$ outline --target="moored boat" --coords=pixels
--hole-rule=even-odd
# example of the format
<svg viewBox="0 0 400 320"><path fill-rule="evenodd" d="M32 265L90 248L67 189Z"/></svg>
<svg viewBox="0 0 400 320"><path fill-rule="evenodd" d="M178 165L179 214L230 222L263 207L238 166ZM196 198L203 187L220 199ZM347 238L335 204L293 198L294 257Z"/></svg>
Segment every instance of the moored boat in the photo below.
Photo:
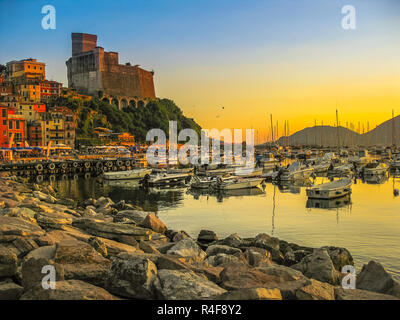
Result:
<svg viewBox="0 0 400 320"><path fill-rule="evenodd" d="M103 173L103 178L106 180L126 180L141 179L145 177L146 175L150 175L153 169L149 169L139 168L137 169L128 170L124 171L106 172Z"/></svg>
<svg viewBox="0 0 400 320"><path fill-rule="evenodd" d="M265 180L262 178L249 178L233 177L230 179L221 180L217 183L216 187L221 190L231 190L244 189L258 187Z"/></svg>
<svg viewBox="0 0 400 320"><path fill-rule="evenodd" d="M309 198L320 199L332 199L341 197L347 195L351 193L351 186L352 182L350 178L345 178L322 184L312 187L306 189L306 193Z"/></svg>

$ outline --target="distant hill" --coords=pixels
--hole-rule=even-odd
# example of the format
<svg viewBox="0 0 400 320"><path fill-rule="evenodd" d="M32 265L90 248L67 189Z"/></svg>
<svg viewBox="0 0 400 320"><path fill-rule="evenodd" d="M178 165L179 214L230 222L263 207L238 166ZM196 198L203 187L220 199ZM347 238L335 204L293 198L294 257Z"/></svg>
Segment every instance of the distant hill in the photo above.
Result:
<svg viewBox="0 0 400 320"><path fill-rule="evenodd" d="M349 146L360 145L364 146L381 145L392 145L392 119L389 120L384 122L372 130L364 134L360 134L344 127L321 126L309 127L303 129L287 137L280 137L277 142L282 145L284 144L295 145L315 145L329 147L337 146L339 140L340 146ZM400 116L394 117L395 133L395 143L399 146L400 138Z"/></svg>

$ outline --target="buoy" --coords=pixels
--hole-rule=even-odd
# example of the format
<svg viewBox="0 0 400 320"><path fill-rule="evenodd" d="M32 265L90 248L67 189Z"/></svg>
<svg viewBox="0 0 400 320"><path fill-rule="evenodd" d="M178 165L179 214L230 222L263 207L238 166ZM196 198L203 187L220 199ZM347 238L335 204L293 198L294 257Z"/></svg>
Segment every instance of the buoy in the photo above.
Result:
<svg viewBox="0 0 400 320"><path fill-rule="evenodd" d="M43 165L39 163L39 165L38 163L35 167L36 170L40 172L41 171L43 170Z"/></svg>
<svg viewBox="0 0 400 320"><path fill-rule="evenodd" d="M50 170L54 170L55 168L55 164L54 163L50 163L49 162L48 167Z"/></svg>

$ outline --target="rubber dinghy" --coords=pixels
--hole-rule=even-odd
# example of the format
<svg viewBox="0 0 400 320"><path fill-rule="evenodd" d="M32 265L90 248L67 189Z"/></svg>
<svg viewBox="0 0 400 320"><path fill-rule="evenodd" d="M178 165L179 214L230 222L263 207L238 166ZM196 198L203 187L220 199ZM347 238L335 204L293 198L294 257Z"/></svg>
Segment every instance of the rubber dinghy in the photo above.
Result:
<svg viewBox="0 0 400 320"><path fill-rule="evenodd" d="M341 197L347 195L351 193L351 188L352 180L349 178L344 178L338 180L327 183L322 184L312 187L306 189L306 193L309 198L320 199L332 199Z"/></svg>

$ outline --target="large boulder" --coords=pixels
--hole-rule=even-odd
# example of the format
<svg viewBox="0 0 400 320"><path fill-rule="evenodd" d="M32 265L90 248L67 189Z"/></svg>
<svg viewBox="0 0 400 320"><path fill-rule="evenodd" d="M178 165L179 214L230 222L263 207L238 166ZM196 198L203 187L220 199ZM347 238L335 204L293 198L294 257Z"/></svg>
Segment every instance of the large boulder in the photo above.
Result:
<svg viewBox="0 0 400 320"><path fill-rule="evenodd" d="M299 289L295 292L296 298L296 299L301 300L335 300L335 297L334 286L331 285L327 283L324 283L314 279L310 279L311 282L312 283Z"/></svg>
<svg viewBox="0 0 400 320"><path fill-rule="evenodd" d="M82 281L78 280L66 280L56 282L56 289L43 289L41 284L35 286L22 295L21 300L118 300L118 298L112 295L104 289Z"/></svg>
<svg viewBox="0 0 400 320"><path fill-rule="evenodd" d="M284 299L296 299L296 291L306 286L311 284L311 281L305 277L302 273L291 268L274 264L271 265L255 268L244 265L236 265L227 267L222 271L220 276L221 280L220 286L228 290L234 290L256 288L279 289Z"/></svg>
<svg viewBox="0 0 400 320"><path fill-rule="evenodd" d="M258 267L265 265L272 264L271 255L271 253L265 249L256 247L247 247L244 254L246 258L246 259L251 266Z"/></svg>
<svg viewBox="0 0 400 320"><path fill-rule="evenodd" d="M187 238L178 242L167 251L167 254L178 255L176 256L192 258L197 261L203 261L206 256L206 254L193 239L189 238Z"/></svg>
<svg viewBox="0 0 400 320"><path fill-rule="evenodd" d="M121 297L139 299L151 299L155 298L155 294L154 287L158 280L157 275L157 267L152 261L144 256L136 255L129 255L123 256L121 255L113 260L110 272L106 284L106 288L111 292Z"/></svg>
<svg viewBox="0 0 400 320"><path fill-rule="evenodd" d="M365 290L355 289L345 289L338 287L336 288L335 289L335 299L338 300L400 300L400 299L394 296Z"/></svg>
<svg viewBox="0 0 400 320"><path fill-rule="evenodd" d="M258 247L266 249L271 251L271 249L274 250L279 251L280 248L279 239L274 237L270 237L270 236L264 233L260 233L262 234L258 234L254 239L253 244L255 247Z"/></svg>
<svg viewBox="0 0 400 320"><path fill-rule="evenodd" d="M400 298L400 282L394 279L392 275L387 272L380 263L371 260L368 264L363 266L361 272L357 277L356 284L356 288L375 292L385 294L392 295Z"/></svg>
<svg viewBox="0 0 400 320"><path fill-rule="evenodd" d="M201 263L194 263L196 264L189 263L183 258L171 255L160 255L157 259L156 263L158 270L164 269L173 270L190 270L200 275L207 277L210 281L214 282L218 282L220 278L220 274L223 269L224 268L211 266L207 264Z"/></svg>
<svg viewBox="0 0 400 320"><path fill-rule="evenodd" d="M306 276L318 280L322 282L326 282L335 285L340 283L341 273L336 270L328 253L325 249L314 249L313 253L306 256L298 263L290 267L300 271Z"/></svg>
<svg viewBox="0 0 400 320"><path fill-rule="evenodd" d="M146 217L141 224L141 226L145 228L150 229L158 233L164 234L167 229L166 225L157 217L152 213L149 213Z"/></svg>
<svg viewBox="0 0 400 320"><path fill-rule="evenodd" d="M21 280L23 288L26 290L42 283L43 278L46 276L46 273L42 273L43 267L50 265L55 268L55 280L57 281L64 280L64 271L62 267L54 262L54 259L56 251L56 246L55 245L51 246L44 246L34 250L29 253L24 259L21 264Z"/></svg>
<svg viewBox="0 0 400 320"><path fill-rule="evenodd" d="M17 266L18 259L16 254L9 249L5 247L0 245L0 278L6 277L10 277L16 274Z"/></svg>
<svg viewBox="0 0 400 320"><path fill-rule="evenodd" d="M215 267L218 266L230 266L238 264L247 264L247 262L243 254L238 255L238 254L234 255L222 253L218 253L218 254L208 257L205 261L206 262L210 265Z"/></svg>
<svg viewBox="0 0 400 320"><path fill-rule="evenodd" d="M167 300L187 300L210 299L218 295L221 295L227 291L214 283L198 275L191 271L181 270L172 270L164 269L159 271L158 274L159 281L156 286L157 293L159 298Z"/></svg>
<svg viewBox="0 0 400 320"><path fill-rule="evenodd" d="M244 242L242 238L241 239L237 233L233 233L235 234L232 234L220 241L219 242L220 244L227 245L227 246L239 248L239 247L243 246Z"/></svg>
<svg viewBox="0 0 400 320"><path fill-rule="evenodd" d="M93 219L85 218L81 218L83 219L78 219L73 222L73 226L83 230L88 233L94 236L110 239L130 245L136 245L138 240L150 240L154 231L129 224L116 223Z"/></svg>
<svg viewBox="0 0 400 320"><path fill-rule="evenodd" d="M20 286L11 281L2 281L4 282L0 282L0 300L18 300L21 295L23 291L23 287Z"/></svg>
<svg viewBox="0 0 400 320"><path fill-rule="evenodd" d="M58 244L57 247L54 260L57 264L61 265L64 271L64 276L66 280L73 279L81 280L87 282L100 286L104 286L104 282L108 274L111 264L110 260L105 258L91 246L87 243L76 240L71 240L69 241L64 241Z"/></svg>
<svg viewBox="0 0 400 320"><path fill-rule="evenodd" d="M325 246L327 247L322 247L322 249L326 249L334 265L335 269L341 272L342 268L347 265L355 266L354 265L354 263L353 258L349 251L345 248L330 246Z"/></svg>
<svg viewBox="0 0 400 320"><path fill-rule="evenodd" d="M148 214L147 212L136 210L121 210L123 211L119 211L114 217L115 222L122 218L126 218L131 221L137 224L141 224L144 220Z"/></svg>
<svg viewBox="0 0 400 320"><path fill-rule="evenodd" d="M214 231L206 230L201 230L198 236L197 241L201 243L207 244L218 240L218 238L215 232Z"/></svg>
<svg viewBox="0 0 400 320"><path fill-rule="evenodd" d="M35 222L26 220L22 218L12 217L0 216L0 235L10 235L27 237L31 237L40 236L44 234L44 230Z"/></svg>
<svg viewBox="0 0 400 320"><path fill-rule="evenodd" d="M232 255L241 255L242 253L242 251L241 250L237 248L231 247L224 245L210 245L206 250L207 257L208 257L219 254L220 253Z"/></svg>

